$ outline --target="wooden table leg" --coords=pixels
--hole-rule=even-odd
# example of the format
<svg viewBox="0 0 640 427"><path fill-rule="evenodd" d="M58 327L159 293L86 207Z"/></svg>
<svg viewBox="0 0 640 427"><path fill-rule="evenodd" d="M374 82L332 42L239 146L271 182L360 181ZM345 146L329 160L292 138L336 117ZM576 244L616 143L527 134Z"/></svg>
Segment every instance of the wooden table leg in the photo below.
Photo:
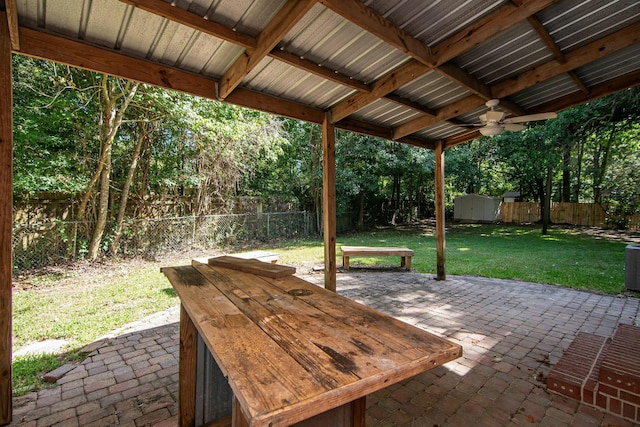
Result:
<svg viewBox="0 0 640 427"><path fill-rule="evenodd" d="M406 261L405 266L407 271L411 271L411 256L406 256Z"/></svg>
<svg viewBox="0 0 640 427"><path fill-rule="evenodd" d="M344 256L343 254L343 270L348 270L349 268L349 256Z"/></svg>
<svg viewBox="0 0 640 427"><path fill-rule="evenodd" d="M180 339L179 362L179 426L186 427L195 425L195 405L196 383L197 355L197 329L181 303L180 310Z"/></svg>

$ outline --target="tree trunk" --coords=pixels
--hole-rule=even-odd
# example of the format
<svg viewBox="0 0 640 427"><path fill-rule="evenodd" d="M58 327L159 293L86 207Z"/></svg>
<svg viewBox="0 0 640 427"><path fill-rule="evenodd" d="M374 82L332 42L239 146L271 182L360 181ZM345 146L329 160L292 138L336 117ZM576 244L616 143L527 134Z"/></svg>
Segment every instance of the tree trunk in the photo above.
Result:
<svg viewBox="0 0 640 427"><path fill-rule="evenodd" d="M584 152L584 140L582 137L579 141L578 154L576 162L576 172L575 176L576 180L576 184L574 190L574 195L573 200L576 202L580 202L580 198L582 187L582 181L581 183L582 175L582 167Z"/></svg>
<svg viewBox="0 0 640 427"><path fill-rule="evenodd" d="M104 117L101 134L102 142L102 152L100 158L104 160L100 177L99 200L96 222L89 247L87 256L90 261L97 259L108 217L109 209L109 193L111 165L111 157L112 147L118 130L123 120L124 114L129 104L134 97L139 84L127 81L122 93L117 93L114 83L109 81L108 75L102 75L101 99L104 110ZM117 102L122 99L120 104Z"/></svg>
<svg viewBox="0 0 640 427"><path fill-rule="evenodd" d="M571 202L571 146L568 142L563 145L563 159L562 182L562 196L561 198L562 202Z"/></svg>
<svg viewBox="0 0 640 427"><path fill-rule="evenodd" d="M99 251L107 221L109 208L109 190L111 166L111 160L112 144L110 144L104 149L106 153L105 160L106 162L102 170L102 173L100 178L99 199L97 217L88 251L88 259L92 261L98 257Z"/></svg>
<svg viewBox="0 0 640 427"><path fill-rule="evenodd" d="M364 216L365 194L363 190L361 189L358 196L358 218L357 227L358 231L360 231L364 229Z"/></svg>
<svg viewBox="0 0 640 427"><path fill-rule="evenodd" d="M550 222L551 200L552 178L552 168L548 165L547 170L546 181L544 199L544 207L542 219L543 224L542 229L542 234L544 235L548 234L548 229Z"/></svg>
<svg viewBox="0 0 640 427"><path fill-rule="evenodd" d="M115 256L119 248L119 244L123 229L124 221L128 199L130 189L144 142L148 139L148 129L147 131L148 122L139 122L138 126L140 134L132 155L132 158L127 176L124 182L116 224L116 228L110 250L110 255Z"/></svg>
<svg viewBox="0 0 640 427"><path fill-rule="evenodd" d="M602 185L605 179L607 169L608 165L610 152L616 132L615 127L611 127L607 140L600 144L599 149L594 154L594 176L593 180L594 198L595 203L602 203L603 194L602 193Z"/></svg>

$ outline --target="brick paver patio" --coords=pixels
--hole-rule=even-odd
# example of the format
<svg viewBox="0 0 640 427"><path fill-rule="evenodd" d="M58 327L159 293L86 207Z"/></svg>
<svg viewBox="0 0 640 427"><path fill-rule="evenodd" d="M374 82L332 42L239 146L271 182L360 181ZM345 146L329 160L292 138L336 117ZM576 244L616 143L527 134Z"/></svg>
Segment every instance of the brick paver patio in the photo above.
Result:
<svg viewBox="0 0 640 427"><path fill-rule="evenodd" d="M547 391L545 380L551 368L580 331L611 337L618 323L640 324L639 311L640 299L601 295L534 283L458 276L443 282L435 281L432 276L414 273L354 270L338 274L338 291L346 296L429 331L443 335L464 346L464 357L368 397L367 426L464 426L475 425L498 426L518 425L563 426L632 426L630 422ZM14 426L173 426L177 424L178 356L178 309L171 309L129 326L91 345L89 356L60 377L54 387L14 399ZM319 284L324 280L322 274L304 277Z"/></svg>

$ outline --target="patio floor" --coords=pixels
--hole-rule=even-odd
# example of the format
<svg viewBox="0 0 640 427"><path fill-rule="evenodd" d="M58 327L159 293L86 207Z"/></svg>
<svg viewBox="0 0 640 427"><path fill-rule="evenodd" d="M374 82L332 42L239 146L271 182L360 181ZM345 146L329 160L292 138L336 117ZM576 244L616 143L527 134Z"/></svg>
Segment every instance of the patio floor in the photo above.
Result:
<svg viewBox="0 0 640 427"><path fill-rule="evenodd" d="M640 325L640 299L601 295L534 283L457 276L440 283L430 275L402 272L355 270L338 274L338 292L348 297L429 331L443 335L464 346L464 357L374 394L367 399L367 426L467 426L471 425L504 426L510 425L571 426L629 426L633 423L547 391L545 381L550 370L580 330L610 337L619 323ZM54 387L13 399L14 426L177 426L178 354L178 309L174 308L128 326L91 345L89 357L61 377ZM323 275L303 276L314 283L322 283Z"/></svg>

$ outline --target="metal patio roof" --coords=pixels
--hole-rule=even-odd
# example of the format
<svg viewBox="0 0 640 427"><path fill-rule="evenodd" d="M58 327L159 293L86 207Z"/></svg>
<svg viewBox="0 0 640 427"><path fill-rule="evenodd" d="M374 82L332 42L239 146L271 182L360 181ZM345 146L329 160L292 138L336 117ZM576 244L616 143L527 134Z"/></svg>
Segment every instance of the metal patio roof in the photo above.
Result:
<svg viewBox="0 0 640 427"><path fill-rule="evenodd" d="M172 0L0 0L7 12L13 52L40 57L290 117L320 123L323 112L330 111L336 127L430 148L442 140L447 147L480 136L477 130L459 125L472 122L486 110L485 101L498 97L505 112L517 115L563 109L640 83L640 1L634 0Z"/></svg>

